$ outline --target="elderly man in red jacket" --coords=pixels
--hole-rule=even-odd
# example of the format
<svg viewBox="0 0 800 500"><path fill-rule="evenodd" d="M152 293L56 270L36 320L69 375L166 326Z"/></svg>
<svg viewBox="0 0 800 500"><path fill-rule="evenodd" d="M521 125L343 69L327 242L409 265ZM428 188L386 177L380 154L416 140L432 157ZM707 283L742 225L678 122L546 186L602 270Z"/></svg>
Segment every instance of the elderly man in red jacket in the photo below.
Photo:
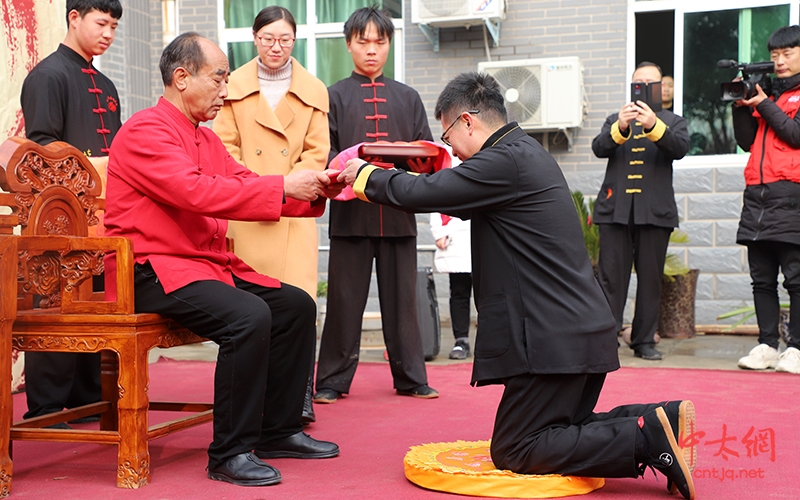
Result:
<svg viewBox="0 0 800 500"><path fill-rule="evenodd" d="M314 439L302 432L301 411L315 333L315 302L306 292L259 274L225 248L227 220L276 221L282 216L319 216L324 212L325 194L336 195L324 173L304 170L285 176L258 176L233 160L212 130L198 125L215 117L227 94L228 60L216 45L192 32L178 36L164 51L159 64L166 90L156 106L134 114L120 130L110 154L106 222L109 235L131 238L135 254L135 299L137 312L157 312L220 344L215 377L214 437L209 449L208 478L246 486L260 486L278 483L282 475L261 458L326 458L339 455L338 445ZM108 280L114 280L113 260L108 261Z"/></svg>

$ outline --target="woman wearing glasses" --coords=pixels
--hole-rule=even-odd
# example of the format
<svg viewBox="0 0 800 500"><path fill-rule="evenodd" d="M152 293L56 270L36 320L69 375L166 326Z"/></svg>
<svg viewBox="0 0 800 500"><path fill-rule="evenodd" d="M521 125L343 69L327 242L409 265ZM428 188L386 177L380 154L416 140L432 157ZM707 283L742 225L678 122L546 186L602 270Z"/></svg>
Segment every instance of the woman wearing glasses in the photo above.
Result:
<svg viewBox="0 0 800 500"><path fill-rule="evenodd" d="M283 7L271 6L261 10L254 20L253 34L258 56L231 73L228 86L229 94L213 125L213 129L222 140L233 157L251 170L261 175L286 175L297 169L325 170L329 149L328 109L329 105L327 89L323 83L304 68L291 55L296 35L296 23L292 14ZM229 222L228 236L234 240L236 254L259 272L300 288L315 298L317 289L318 241L316 222L311 218L285 218L278 222ZM309 416L304 412L305 419L313 421L313 413Z"/></svg>

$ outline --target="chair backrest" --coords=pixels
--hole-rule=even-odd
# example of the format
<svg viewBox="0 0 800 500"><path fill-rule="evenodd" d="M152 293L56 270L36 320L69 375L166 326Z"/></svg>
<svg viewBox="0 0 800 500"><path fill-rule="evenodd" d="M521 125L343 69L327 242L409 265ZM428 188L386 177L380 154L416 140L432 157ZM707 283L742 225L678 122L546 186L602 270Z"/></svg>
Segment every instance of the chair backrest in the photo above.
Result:
<svg viewBox="0 0 800 500"><path fill-rule="evenodd" d="M51 243L62 237L65 242L63 249L37 251L35 241L19 248L18 291L18 309L60 307L63 301L72 302L95 300L102 300L102 294L92 294L90 276L102 274L103 268L103 250L77 249L63 237L87 237L90 226L98 224L97 211L104 208L101 179L89 160L76 148L64 142L55 142L43 147L25 138L12 137L0 144L0 188L7 192L0 194L0 204L10 208L12 214L0 216L0 236L10 236L17 232L22 236L44 236L53 238Z"/></svg>

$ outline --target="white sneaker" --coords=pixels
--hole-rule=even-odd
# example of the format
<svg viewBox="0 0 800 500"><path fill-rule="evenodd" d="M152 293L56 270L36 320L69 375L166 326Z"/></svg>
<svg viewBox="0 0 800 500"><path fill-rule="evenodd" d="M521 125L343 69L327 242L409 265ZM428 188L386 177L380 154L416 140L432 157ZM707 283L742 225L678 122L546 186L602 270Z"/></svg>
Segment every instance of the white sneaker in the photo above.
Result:
<svg viewBox="0 0 800 500"><path fill-rule="evenodd" d="M750 351L748 355L739 359L738 363L738 367L746 369L761 370L773 368L778 364L779 354L777 349L773 348L766 344L759 344ZM800 363L800 358L798 358L798 363ZM798 369L800 369L800 364L798 364Z"/></svg>
<svg viewBox="0 0 800 500"><path fill-rule="evenodd" d="M800 374L800 352L797 348L789 347L780 355L776 370L778 372L786 372L796 374Z"/></svg>

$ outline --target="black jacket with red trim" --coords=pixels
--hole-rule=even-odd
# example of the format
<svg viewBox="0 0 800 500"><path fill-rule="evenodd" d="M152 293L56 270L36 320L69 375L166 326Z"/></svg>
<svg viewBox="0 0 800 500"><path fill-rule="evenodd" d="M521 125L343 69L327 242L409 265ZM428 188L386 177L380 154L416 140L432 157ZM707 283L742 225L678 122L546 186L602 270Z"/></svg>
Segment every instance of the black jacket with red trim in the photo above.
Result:
<svg viewBox="0 0 800 500"><path fill-rule="evenodd" d="M775 80L772 96L758 104L755 110L746 106L736 107L733 111L735 139L741 148L751 153L745 172L746 187L743 196L743 206L736 243L745 244L754 241L778 241L800 245L800 162L800 74L788 78Z"/></svg>

